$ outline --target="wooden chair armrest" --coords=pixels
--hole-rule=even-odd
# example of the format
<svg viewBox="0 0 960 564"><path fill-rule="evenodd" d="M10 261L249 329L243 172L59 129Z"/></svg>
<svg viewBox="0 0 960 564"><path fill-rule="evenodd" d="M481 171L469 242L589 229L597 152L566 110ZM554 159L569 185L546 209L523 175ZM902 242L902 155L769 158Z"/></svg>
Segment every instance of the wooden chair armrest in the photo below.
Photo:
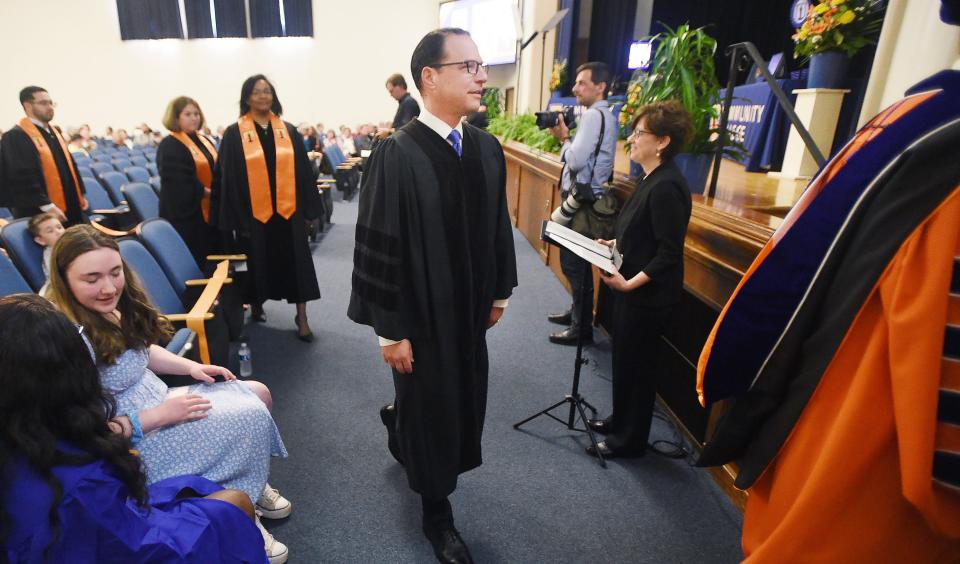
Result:
<svg viewBox="0 0 960 564"><path fill-rule="evenodd" d="M211 282L211 279L193 279L185 281L185 285L189 287L200 286L206 285ZM228 277L223 280L224 285L233 283L233 279Z"/></svg>
<svg viewBox="0 0 960 564"><path fill-rule="evenodd" d="M209 255L205 258L209 261L243 261L247 260L247 255L243 254L235 254L231 255Z"/></svg>
<svg viewBox="0 0 960 564"><path fill-rule="evenodd" d="M102 215L118 215L122 214L129 213L129 208L125 208L117 207L118 208L102 209L96 209L92 210L92 213Z"/></svg>
<svg viewBox="0 0 960 564"><path fill-rule="evenodd" d="M131 229L127 231L122 231L116 230L106 227L101 224L97 222L92 222L89 224L99 231L109 236L118 238L133 235L136 229Z"/></svg>
<svg viewBox="0 0 960 564"><path fill-rule="evenodd" d="M187 317L186 326L197 334L200 358L204 364L210 364L210 357L204 322L205 320L213 317L211 310L215 301L219 295L223 284L227 277L229 266L229 260L223 260L218 263L217 267Z"/></svg>
<svg viewBox="0 0 960 564"><path fill-rule="evenodd" d="M185 322L199 318L201 321L206 320L214 319L214 314L208 311L207 313L197 316L192 313L172 314L162 314L169 321L173 323L180 322Z"/></svg>

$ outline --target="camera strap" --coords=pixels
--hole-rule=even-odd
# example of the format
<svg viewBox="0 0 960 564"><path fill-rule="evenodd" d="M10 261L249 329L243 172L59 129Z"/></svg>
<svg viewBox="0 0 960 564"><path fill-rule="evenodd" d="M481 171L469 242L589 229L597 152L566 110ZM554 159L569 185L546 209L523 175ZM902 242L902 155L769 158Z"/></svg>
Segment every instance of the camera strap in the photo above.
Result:
<svg viewBox="0 0 960 564"><path fill-rule="evenodd" d="M604 137L605 127L605 116L603 116L603 111L598 108L595 109L601 114L601 126L596 146L593 153L594 159L593 167L596 168L596 161L600 151ZM566 163L563 164L569 174L571 175L572 185L577 185L577 173L575 173L570 169L566 167ZM591 170L590 187L592 192L593 168Z"/></svg>

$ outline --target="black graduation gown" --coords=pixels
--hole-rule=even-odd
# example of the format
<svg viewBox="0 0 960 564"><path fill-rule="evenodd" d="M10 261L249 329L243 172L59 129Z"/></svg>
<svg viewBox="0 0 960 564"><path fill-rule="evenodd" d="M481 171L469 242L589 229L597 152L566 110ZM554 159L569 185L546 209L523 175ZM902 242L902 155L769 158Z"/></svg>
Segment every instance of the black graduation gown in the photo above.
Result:
<svg viewBox="0 0 960 564"><path fill-rule="evenodd" d="M379 145L371 157L360 195L349 317L355 322L372 326L378 336L395 340L410 339L413 348L414 374L394 374L397 415L397 433L411 489L435 500L450 494L455 488L458 474L481 465L481 439L487 396L486 324L494 299L508 299L517 283L512 230L506 204L505 162L500 144L492 135L465 124L461 159L449 144L416 119Z"/></svg>
<svg viewBox="0 0 960 564"><path fill-rule="evenodd" d="M173 136L167 136L159 145L156 156L156 160L161 182L161 191L159 199L159 216L170 222L183 239L200 267L204 267L207 255L221 251L219 231L204 220L201 208L204 188L198 177L193 156L189 149ZM212 172L216 166L213 157L195 134L190 134L193 140L210 164Z"/></svg>
<svg viewBox="0 0 960 564"><path fill-rule="evenodd" d="M47 192L38 150L26 132L17 125L0 137L0 206L9 207L15 217L27 217L40 213L40 207L51 203ZM67 209L63 210L67 218L66 226L86 222L86 217L81 208L71 170L74 165L71 155L63 153L57 137L39 127L53 155L62 183ZM85 192L81 184L81 193Z"/></svg>
<svg viewBox="0 0 960 564"><path fill-rule="evenodd" d="M299 134L291 123L284 122L295 153L296 197L296 210L289 220L275 213L265 225L253 217L250 202L245 160L238 126L235 122L225 130L221 143L214 182L216 188L212 194L211 209L218 209L217 224L222 232L236 232L240 251L247 252L250 275L247 297L251 303L260 303L269 299L285 299L290 303L300 303L321 298L307 235L305 220L317 218L321 209L320 196L315 184L316 178ZM272 130L256 126L264 153L270 184L272 206L276 210L276 161L275 142Z"/></svg>

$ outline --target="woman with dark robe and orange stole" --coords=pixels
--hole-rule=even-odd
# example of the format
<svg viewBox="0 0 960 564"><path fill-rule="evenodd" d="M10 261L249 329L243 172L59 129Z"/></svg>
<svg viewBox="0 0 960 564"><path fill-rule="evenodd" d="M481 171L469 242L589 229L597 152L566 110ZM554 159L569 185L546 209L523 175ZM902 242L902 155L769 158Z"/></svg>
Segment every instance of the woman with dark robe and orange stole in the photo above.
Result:
<svg viewBox="0 0 960 564"><path fill-rule="evenodd" d="M956 157L960 139L960 70L942 71L911 88L906 97L876 116L823 168L740 281L708 339L698 367L698 392L704 406L725 399L735 399L701 454L700 466L739 462L738 488L750 488L742 539L746 562L960 562L960 162ZM960 0L943 1L943 20L960 24Z"/></svg>
<svg viewBox="0 0 960 564"><path fill-rule="evenodd" d="M157 152L157 164L161 182L159 214L173 226L187 245L199 266L203 267L207 255L221 250L219 231L211 223L210 212L211 190L214 169L217 159L217 152L212 142L198 132L205 121L198 103L190 97L181 96L170 102L164 115L163 124L172 133L160 143Z"/></svg>
<svg viewBox="0 0 960 564"><path fill-rule="evenodd" d="M315 174L295 126L281 120L282 107L273 86L264 75L255 75L245 81L241 90L239 121L225 129L216 170L211 206L218 211L216 222L221 231L233 234L239 250L247 253L250 274L247 295L254 321L265 321L263 301L284 299L297 305L296 322L300 339L309 343L313 338L306 315L306 302L321 298L306 231L306 220L317 219L321 209L320 196L315 184Z"/></svg>

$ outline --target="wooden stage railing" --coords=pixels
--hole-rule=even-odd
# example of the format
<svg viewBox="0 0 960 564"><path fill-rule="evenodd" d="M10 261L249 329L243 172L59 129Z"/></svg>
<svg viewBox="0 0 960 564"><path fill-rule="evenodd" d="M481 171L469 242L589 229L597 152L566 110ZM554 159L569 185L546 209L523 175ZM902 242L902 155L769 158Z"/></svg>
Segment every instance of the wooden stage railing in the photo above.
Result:
<svg viewBox="0 0 960 564"><path fill-rule="evenodd" d="M659 401L690 441L699 449L707 441L725 408L722 403L707 410L700 407L695 392L695 368L703 345L720 311L750 264L781 221L778 217L695 195L684 251L685 287L675 324L665 335L662 351L664 369L658 384ZM523 144L509 142L503 147L506 157L508 208L514 224L540 254L541 260L568 286L560 270L557 248L539 241L541 224L560 203L559 180L562 164L557 156L533 151ZM747 494L733 487L736 469L733 465L720 469L711 469L712 475L738 506L743 509ZM610 311L606 287L601 284L597 296L595 320L603 329L609 328ZM632 181L618 174L613 187L618 196L625 199L633 189Z"/></svg>

